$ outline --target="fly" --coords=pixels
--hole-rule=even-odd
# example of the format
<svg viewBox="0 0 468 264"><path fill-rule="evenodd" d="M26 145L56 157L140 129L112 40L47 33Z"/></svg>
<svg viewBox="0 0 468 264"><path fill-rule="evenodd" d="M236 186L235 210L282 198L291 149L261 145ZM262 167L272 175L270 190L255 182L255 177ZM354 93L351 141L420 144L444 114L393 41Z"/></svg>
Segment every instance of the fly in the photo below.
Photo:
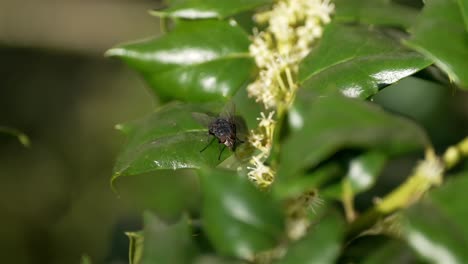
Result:
<svg viewBox="0 0 468 264"><path fill-rule="evenodd" d="M245 121L239 116L235 116L235 105L231 102L226 105L226 106L219 116L215 117L202 113L192 113L194 118L204 125L207 126L209 135L213 136L213 139L199 152L201 153L207 149L211 145L216 138L219 144L224 144L218 156L218 160L220 160L222 154L227 146L231 151L235 151L236 147L240 144L245 142L238 137L239 133L245 132Z"/></svg>

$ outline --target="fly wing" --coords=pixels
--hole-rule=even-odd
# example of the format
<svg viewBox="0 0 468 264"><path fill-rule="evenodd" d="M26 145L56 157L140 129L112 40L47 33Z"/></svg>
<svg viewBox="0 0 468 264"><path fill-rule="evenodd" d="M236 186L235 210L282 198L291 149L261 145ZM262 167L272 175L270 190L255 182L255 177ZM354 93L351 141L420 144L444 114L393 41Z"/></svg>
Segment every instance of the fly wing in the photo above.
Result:
<svg viewBox="0 0 468 264"><path fill-rule="evenodd" d="M234 115L231 119L234 123L236 126L236 137L242 141L244 142L247 140L248 130L247 125L245 121L241 116L237 115L235 117Z"/></svg>
<svg viewBox="0 0 468 264"><path fill-rule="evenodd" d="M208 128L210 125L216 118L207 114L203 113L196 112L192 112L192 117L199 123L204 126Z"/></svg>
<svg viewBox="0 0 468 264"><path fill-rule="evenodd" d="M235 114L236 110L235 105L233 101L228 101L221 112L220 115L221 118L228 120L233 118Z"/></svg>

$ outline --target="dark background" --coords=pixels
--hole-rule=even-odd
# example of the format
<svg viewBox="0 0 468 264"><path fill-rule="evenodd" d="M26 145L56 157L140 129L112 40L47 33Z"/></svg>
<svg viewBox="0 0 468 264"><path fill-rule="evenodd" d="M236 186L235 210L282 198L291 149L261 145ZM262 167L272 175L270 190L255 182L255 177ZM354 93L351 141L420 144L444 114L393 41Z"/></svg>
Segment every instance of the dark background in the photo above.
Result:
<svg viewBox="0 0 468 264"><path fill-rule="evenodd" d="M139 0L63 0L59 1L49 0L0 0L0 125L17 128L29 136L33 145L28 148L21 146L15 138L0 134L0 259L2 263L78 263L82 253L90 255L94 263L126 263L128 243L123 231L139 229L141 209L111 192L109 182L115 158L125 139L114 127L116 123L132 120L149 112L154 108L155 102L142 79L120 62L102 57L105 50L119 43L159 34L159 20L148 15L147 10L160 6L159 1ZM467 134L468 106L467 94L459 91L450 85L437 85L411 77L380 94L373 100L388 109L414 119L426 128L438 150L459 140ZM392 181L389 171L387 181ZM399 171L397 165L393 172Z"/></svg>

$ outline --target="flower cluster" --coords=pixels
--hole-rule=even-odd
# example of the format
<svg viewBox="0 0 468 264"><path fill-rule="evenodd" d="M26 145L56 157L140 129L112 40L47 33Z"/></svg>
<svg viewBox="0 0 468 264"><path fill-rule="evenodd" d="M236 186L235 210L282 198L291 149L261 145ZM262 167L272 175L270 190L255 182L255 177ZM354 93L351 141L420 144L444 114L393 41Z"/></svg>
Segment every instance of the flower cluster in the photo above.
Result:
<svg viewBox="0 0 468 264"><path fill-rule="evenodd" d="M252 131L249 142L261 152L250 160L253 167L249 167L249 177L260 185L268 185L273 181L274 171L264 163L270 152L275 124L273 117L275 108L277 115L281 116L292 102L298 86L295 81L298 70L298 64L309 52L315 40L321 37L323 30L323 25L330 22L330 16L334 9L334 5L327 0L278 0L272 9L255 15L254 19L260 24L266 24L265 30L261 32L254 32L249 50L254 59L259 70L258 78L247 87L249 97L255 98L256 102L261 103L267 110L271 109L267 117L263 112L258 129Z"/></svg>
<svg viewBox="0 0 468 264"><path fill-rule="evenodd" d="M251 180L255 182L258 186L262 187L266 187L270 185L273 181L274 177L274 172L269 166L265 165L263 161L267 158L271 150L274 130L275 121L273 120L273 116L275 112L274 111L266 115L262 112L260 118L256 118L260 121L259 126L256 131L252 130L249 137L249 143L253 146L260 151L250 159L251 166L247 167L249 170L248 175Z"/></svg>

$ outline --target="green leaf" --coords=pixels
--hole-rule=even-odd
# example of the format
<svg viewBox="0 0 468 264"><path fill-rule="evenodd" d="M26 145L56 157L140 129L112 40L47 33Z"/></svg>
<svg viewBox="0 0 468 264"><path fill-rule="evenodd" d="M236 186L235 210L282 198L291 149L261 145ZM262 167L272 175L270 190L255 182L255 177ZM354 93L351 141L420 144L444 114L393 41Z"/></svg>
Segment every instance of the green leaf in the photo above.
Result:
<svg viewBox="0 0 468 264"><path fill-rule="evenodd" d="M198 21L180 21L172 31L162 37L116 47L107 51L105 55L118 57L142 74L156 94L166 98L173 98L188 101L209 101L224 100L233 96L240 87L247 82L251 75L254 67L253 61L248 52L249 41L248 36L239 26L232 25L225 21L213 20L202 20Z"/></svg>
<svg viewBox="0 0 468 264"><path fill-rule="evenodd" d="M462 12L459 5L457 5L456 0L433 0L428 2L412 31L414 35L405 43L410 47L435 61L435 64L447 73L451 79L464 88L468 88L468 33L462 17Z"/></svg>
<svg viewBox="0 0 468 264"><path fill-rule="evenodd" d="M118 191L121 202L136 211L150 210L164 219L177 219L183 214L188 211L198 213L200 205L201 197L198 178L194 170L186 169L181 169L179 170L160 170L156 172L138 175L131 177L121 177L114 185Z"/></svg>
<svg viewBox="0 0 468 264"><path fill-rule="evenodd" d="M468 245L468 228L466 224L468 217L468 207L466 206L468 182L468 174L464 173L450 179L445 185L438 189L431 192L428 197L419 204L406 211L407 220L403 234L411 247L421 256L431 263L465 263L468 258L468 253L465 246Z"/></svg>
<svg viewBox="0 0 468 264"><path fill-rule="evenodd" d="M335 263L339 255L344 227L344 223L337 213L332 213L320 221L317 225L313 227L311 231L303 238L289 247L287 253L284 258L279 261L278 264L294 264L299 263L303 264L310 263L310 264L317 263L324 264L331 263Z"/></svg>
<svg viewBox="0 0 468 264"><path fill-rule="evenodd" d="M359 263L366 264L398 264L403 262L408 263L414 263L412 253L408 246L403 243L399 240L392 240L377 248L370 249L370 252L365 253L366 258ZM363 250L369 251L369 249L367 248Z"/></svg>
<svg viewBox="0 0 468 264"><path fill-rule="evenodd" d="M204 165L213 166L219 164L218 155L220 150L217 142L213 142L203 153L199 152L210 142L211 138L208 134L208 129L193 118L192 114L196 112L207 113L205 112L219 113L220 105L212 104L200 105L192 104L172 103L161 108L150 115L140 120L119 126L128 136L128 143L118 157L114 169L113 181L119 176L134 175L157 170L171 169L172 170L188 168L199 168ZM222 160L231 154L229 150L223 152ZM208 109L216 109L212 111Z"/></svg>
<svg viewBox="0 0 468 264"><path fill-rule="evenodd" d="M189 19L195 19L218 18L222 19L246 11L253 9L260 6L272 3L272 0L231 0L227 1L213 0L186 0L184 1L180 1L163 10L151 11L151 14L159 16L165 16Z"/></svg>
<svg viewBox="0 0 468 264"><path fill-rule="evenodd" d="M369 151L351 160L349 166L348 172L345 179L350 185L352 193L356 194L367 190L374 185L377 179L385 164L386 159L386 155L384 153L377 151Z"/></svg>
<svg viewBox="0 0 468 264"><path fill-rule="evenodd" d="M182 218L179 222L172 224L166 224L147 211L144 215L144 246L141 264L168 263L192 263L197 251L192 241L192 236L190 228L188 224L188 219Z"/></svg>
<svg viewBox="0 0 468 264"><path fill-rule="evenodd" d="M300 63L299 79L302 84L302 89L312 90L319 94L325 94L339 92L349 97L366 98L377 93L380 89L416 72L430 65L431 61L414 52L406 50L395 40L374 28L358 26L348 26L332 23L326 27L323 37L318 46Z"/></svg>
<svg viewBox="0 0 468 264"><path fill-rule="evenodd" d="M282 146L281 161L278 172L278 182L285 181L303 173L306 169L317 165L338 151L345 148L373 149L388 154L397 154L418 149L428 145L428 140L424 132L416 125L408 120L388 114L373 104L340 96L316 97L309 92L303 90L298 93L296 101L291 110L291 133Z"/></svg>
<svg viewBox="0 0 468 264"><path fill-rule="evenodd" d="M139 264L141 260L143 252L144 239L143 232L139 231L141 232L127 232L125 233L127 236L129 240L129 264Z"/></svg>
<svg viewBox="0 0 468 264"><path fill-rule="evenodd" d="M261 192L254 187L252 183L247 180L245 176L239 176L235 172L224 170L212 170L206 169L201 171L201 185L203 193L202 219L204 227L209 238L215 247L221 254L231 256L236 256L244 259L251 260L256 252L268 249L274 247L281 237L283 229L283 218L278 206L272 199L271 195Z"/></svg>
<svg viewBox="0 0 468 264"><path fill-rule="evenodd" d="M406 29L412 25L417 15L418 10L398 4L390 0L335 0L336 12L335 19L336 21L351 22L355 22L375 25L396 26Z"/></svg>
<svg viewBox="0 0 468 264"><path fill-rule="evenodd" d="M10 135L17 138L18 140L23 146L28 147L30 146L30 141L27 135L16 129L8 127L0 126L0 133Z"/></svg>
<svg viewBox="0 0 468 264"><path fill-rule="evenodd" d="M466 31L468 32L468 1L466 0L458 0L458 3L464 20L465 24Z"/></svg>
<svg viewBox="0 0 468 264"><path fill-rule="evenodd" d="M329 180L334 178L342 173L342 171L337 163L332 163L316 169L311 173L309 173L300 178L293 181L281 181L280 184L273 184L274 194L278 197L282 199L289 197L296 197L300 195L309 190L315 189L319 189L321 185Z"/></svg>
<svg viewBox="0 0 468 264"><path fill-rule="evenodd" d="M240 262L242 261L232 259L224 258L218 256L212 255L205 255L198 257L194 262L193 264L247 264L244 262Z"/></svg>

